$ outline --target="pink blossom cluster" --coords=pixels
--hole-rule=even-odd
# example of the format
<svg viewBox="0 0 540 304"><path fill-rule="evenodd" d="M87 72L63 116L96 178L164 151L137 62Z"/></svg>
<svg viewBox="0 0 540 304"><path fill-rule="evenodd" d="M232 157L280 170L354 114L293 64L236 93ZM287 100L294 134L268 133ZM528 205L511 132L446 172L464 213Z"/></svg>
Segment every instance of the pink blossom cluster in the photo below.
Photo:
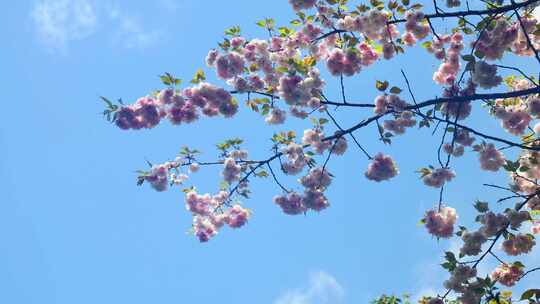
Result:
<svg viewBox="0 0 540 304"><path fill-rule="evenodd" d="M525 210L518 211L511 209L506 211L506 216L508 217L510 224L511 228L516 230L520 228L524 222L529 221L531 218L530 213L527 211L523 211Z"/></svg>
<svg viewBox="0 0 540 304"><path fill-rule="evenodd" d="M492 143L487 144L485 143L473 146L473 149L479 153L479 158L481 169L489 171L498 171L501 167L505 165L505 158L503 154L498 150L495 147Z"/></svg>
<svg viewBox="0 0 540 304"><path fill-rule="evenodd" d="M339 155L343 155L346 151L348 147L348 144L346 139L344 136L340 136L340 137L336 139L332 145L331 152L334 154ZM339 134L339 131L338 131L334 134L337 135Z"/></svg>
<svg viewBox="0 0 540 304"><path fill-rule="evenodd" d="M231 53L220 55L217 58L215 63L216 67L217 75L221 78L226 80L234 77L238 75L242 74L245 66L245 62L243 58L237 53L231 52Z"/></svg>
<svg viewBox="0 0 540 304"><path fill-rule="evenodd" d="M286 118L286 112L276 107L274 107L266 118L265 120L267 124L274 125L282 124L285 122Z"/></svg>
<svg viewBox="0 0 540 304"><path fill-rule="evenodd" d="M195 191L191 191L186 193L185 204L186 202L186 209L194 214L202 216L208 216L212 213L214 208L216 208L226 200L228 199L228 192L221 191L218 195L212 196L209 194L200 195Z"/></svg>
<svg viewBox="0 0 540 304"><path fill-rule="evenodd" d="M389 111L396 111L400 112L410 105L406 101L402 100L399 96L392 94L388 95L381 95L376 97L374 103L375 103L374 112L380 115L384 114Z"/></svg>
<svg viewBox="0 0 540 304"><path fill-rule="evenodd" d="M405 25L406 32L403 37L405 43L410 46L414 44L417 40L421 40L427 37L430 32L430 28L425 18L425 14L419 11L409 11L406 16L406 20Z"/></svg>
<svg viewBox="0 0 540 304"><path fill-rule="evenodd" d="M295 192L289 192L288 194L274 197L274 203L280 206L286 214L294 215L303 213L309 209L316 211L320 211L327 208L329 204L327 199L323 193L331 183L332 176L325 167L314 167L307 174L298 180L305 189L303 195L301 195ZM294 162L300 162L299 167L303 167L306 161L303 155L303 150L301 146L293 143L288 145L284 154L288 154L289 161L296 173L300 171L295 168Z"/></svg>
<svg viewBox="0 0 540 304"><path fill-rule="evenodd" d="M290 114L295 117L302 119L304 119L308 117L309 115L309 113L301 108L302 107L295 106L291 106L290 109ZM318 109L321 110L322 110L322 108ZM315 99L317 98L313 98L311 99ZM320 101L319 99L319 103L320 105Z"/></svg>
<svg viewBox="0 0 540 304"><path fill-rule="evenodd" d="M497 66L488 64L484 61L477 61L474 65L474 69L472 73L472 81L480 87L485 89L489 89L498 86L502 81L502 77L497 75Z"/></svg>
<svg viewBox="0 0 540 304"><path fill-rule="evenodd" d="M318 190L305 190L303 198L303 202L306 207L315 211L321 211L325 209L329 206L329 203L323 192Z"/></svg>
<svg viewBox="0 0 540 304"><path fill-rule="evenodd" d="M518 34L516 39L513 43L511 47L513 53L517 55L526 56L534 56L534 51L530 48L529 43L525 35L528 35L531 42L534 48L538 50L540 47L540 35L534 34L537 29L538 19L533 17L533 18L523 16L521 19L521 24L519 21L515 21L512 26L518 28ZM522 28L521 25L522 24L525 29L525 33Z"/></svg>
<svg viewBox="0 0 540 304"><path fill-rule="evenodd" d="M458 117L458 120L463 120L470 116L472 109L471 103L469 102L450 102L452 101L444 103L441 107L441 112L451 118L455 118Z"/></svg>
<svg viewBox="0 0 540 304"><path fill-rule="evenodd" d="M455 132L455 143L457 143L464 146L470 146L474 143L475 139L474 137L471 137L469 131L468 131L464 129L456 129Z"/></svg>
<svg viewBox="0 0 540 304"><path fill-rule="evenodd" d="M511 236L502 243L502 248L506 254L513 256L517 256L517 255L529 253L532 249L536 243L534 237L531 235L519 234L514 236Z"/></svg>
<svg viewBox="0 0 540 304"><path fill-rule="evenodd" d="M458 265L451 273L451 277L446 281L444 283L444 287L460 293L464 293L467 292L470 279L475 278L477 273L476 268L471 268L470 266L462 265Z"/></svg>
<svg viewBox="0 0 540 304"><path fill-rule="evenodd" d="M505 18L500 18L496 20L495 26L491 28L489 27L482 31L479 39L476 45L476 49L484 55L486 59L491 60L501 59L505 51L510 48L510 47L516 39L518 34L518 24L511 25Z"/></svg>
<svg viewBox="0 0 540 304"><path fill-rule="evenodd" d="M533 196L527 203L527 207L532 210L539 211L540 211L540 198L537 196Z"/></svg>
<svg viewBox="0 0 540 304"><path fill-rule="evenodd" d="M498 234L505 229L506 229L509 224L508 218L503 214L496 214L490 211L486 213L479 216L479 222L484 225L480 229L480 230L484 236L488 238L494 236Z"/></svg>
<svg viewBox="0 0 540 304"><path fill-rule="evenodd" d="M331 183L331 175L328 170L324 168L317 167L311 169L308 174L299 179L299 182L306 188L310 190L319 190L324 191Z"/></svg>
<svg viewBox="0 0 540 304"><path fill-rule="evenodd" d="M163 116L163 113L159 109L158 100L148 96L137 99L136 103L126 106L122 106L116 114L116 118L115 122L118 127L124 130L130 129L153 128L158 124Z"/></svg>
<svg viewBox="0 0 540 304"><path fill-rule="evenodd" d="M287 174L294 175L300 173L304 168L307 164L308 160L305 156L303 148L301 145L295 143L291 143L281 151L286 156L287 160L282 163L282 170Z"/></svg>
<svg viewBox="0 0 540 304"><path fill-rule="evenodd" d="M359 32L371 39L379 41L383 39L390 40L390 34L392 39L398 37L396 26L392 24L386 24L390 16L388 12L371 9L367 13L356 16L346 16L338 21L338 27L351 32Z"/></svg>
<svg viewBox="0 0 540 304"><path fill-rule="evenodd" d="M474 94L476 90L476 85L472 81L468 81L466 87L461 90L457 85L453 85L444 89L443 94L444 97L450 98L447 102L443 103L440 111L444 114L448 116L448 118L458 118L458 120L463 120L470 116L472 109L471 102L456 102L450 99L457 96L468 96Z"/></svg>
<svg viewBox="0 0 540 304"><path fill-rule="evenodd" d="M162 192L167 190L169 183L169 167L166 165L155 165L157 166L153 166L149 175L145 176L145 181L149 182L152 187L153 188L157 191L158 191Z"/></svg>
<svg viewBox="0 0 540 304"><path fill-rule="evenodd" d="M480 303L483 296L483 293L478 291L482 290L484 283L478 280L469 283L466 287L466 288L457 299L462 304L476 304Z"/></svg>
<svg viewBox="0 0 540 304"><path fill-rule="evenodd" d="M175 185L180 185L190 178L185 174L179 174L171 173L170 176L171 183L172 183Z"/></svg>
<svg viewBox="0 0 540 304"><path fill-rule="evenodd" d="M235 37L230 40L231 46L234 50L221 54L215 49L210 50L206 59L207 66L216 68L217 76L228 81L226 82L235 88L237 92L261 91L268 86L275 86L277 83L277 74L272 64L270 57L271 55L268 42L260 39L254 39L248 42L242 37ZM264 77L258 74L258 70L264 72ZM241 76L247 72L251 73L247 76ZM249 65L249 69L245 68Z"/></svg>
<svg viewBox="0 0 540 304"><path fill-rule="evenodd" d="M465 152L464 147L465 146L459 145L455 145L457 144L452 145L451 143L445 143L443 146L443 151L444 149L445 153L449 154L455 157L459 157L463 156L464 152Z"/></svg>
<svg viewBox="0 0 540 304"><path fill-rule="evenodd" d="M534 52L530 49L529 44L522 29L521 24L522 23L526 30L527 34L536 48L540 47L540 37L537 35L533 35L533 33L536 29L536 24L539 22L534 18L530 18L523 16L521 19L521 23L517 21L510 22L504 18L497 19L495 26L484 31L483 31L477 44L477 49L484 54L486 59L492 60L501 59L505 50L511 50L515 55L528 56L534 55Z"/></svg>
<svg viewBox="0 0 540 304"><path fill-rule="evenodd" d="M291 215L295 215L303 213L308 209L304 204L302 195L295 192L291 192L287 195L275 196L273 200L274 203L281 207L284 213Z"/></svg>
<svg viewBox="0 0 540 304"><path fill-rule="evenodd" d="M328 207L328 202L325 196L321 191L313 190L306 190L303 195L301 195L295 192L291 192L286 195L277 196L273 198L274 203L281 207L284 213L291 215L295 215L305 213L309 209L316 211L320 211Z"/></svg>
<svg viewBox="0 0 540 304"><path fill-rule="evenodd" d="M236 204L224 211L216 212L229 199L228 193L222 190L217 194L212 196L208 194L200 195L193 190L186 193L186 209L190 211L194 215L193 224L193 229L194 233L201 242L205 242L217 234L218 231L225 223L232 228L238 228L245 225L251 214L249 210L242 207Z"/></svg>
<svg viewBox="0 0 540 304"><path fill-rule="evenodd" d="M323 192L331 183L331 176L325 168L312 168L306 176L302 177L299 181L305 188L303 195L301 195L295 192L291 192L286 195L283 195L274 197L274 203L280 206L286 214L294 215L303 213L309 209L316 211L320 211L327 208L329 205L328 201Z"/></svg>
<svg viewBox="0 0 540 304"><path fill-rule="evenodd" d="M464 256L475 256L479 254L482 250L481 249L482 246L487 240L486 236L480 231L470 232L464 231L461 237L464 243L460 250L460 254Z"/></svg>
<svg viewBox="0 0 540 304"><path fill-rule="evenodd" d="M237 204L228 210L228 215L227 224L232 228L239 228L246 224L248 219L250 215L250 211L244 208Z"/></svg>
<svg viewBox="0 0 540 304"><path fill-rule="evenodd" d="M523 267L520 265L515 263L510 265L505 263L498 266L491 274L491 279L509 287L514 286L516 282L520 279L523 274Z"/></svg>
<svg viewBox="0 0 540 304"><path fill-rule="evenodd" d="M359 53L356 49L348 49L344 51L338 48L336 48L329 52L328 57L326 63L327 68L330 73L335 76L343 75L348 76L352 76L357 73L360 72L362 63L360 51Z"/></svg>
<svg viewBox="0 0 540 304"><path fill-rule="evenodd" d="M247 150L239 149L235 149L231 151L228 154L229 157L238 160L247 160L248 158L248 152Z"/></svg>
<svg viewBox="0 0 540 304"><path fill-rule="evenodd" d="M319 71L315 68L309 71L307 77L303 78L299 75L285 75L279 78L278 94L290 105L305 106L310 102L313 97L317 97L325 83L320 77Z"/></svg>
<svg viewBox="0 0 540 304"><path fill-rule="evenodd" d="M439 238L450 238L453 234L454 230L454 226L457 220L457 214L455 209L447 206L443 206L438 210L429 210L427 211L423 220L427 229L429 233Z"/></svg>
<svg viewBox="0 0 540 304"><path fill-rule="evenodd" d="M539 98L535 96L531 96L528 100L528 112L533 116L537 118L540 116L540 98Z"/></svg>
<svg viewBox="0 0 540 304"><path fill-rule="evenodd" d="M463 36L459 33L455 33L449 37L448 35L442 36L440 40L435 37L431 47L431 48L427 50L433 51L437 59L445 59L433 76L433 79L436 83L449 86L453 85L456 79L456 76L461 66L460 63L460 54L463 49ZM451 43L446 51L443 45Z"/></svg>
<svg viewBox="0 0 540 304"><path fill-rule="evenodd" d="M191 173L195 173L199 171L200 167L201 166L197 163L193 163L189 165L189 172Z"/></svg>
<svg viewBox="0 0 540 304"><path fill-rule="evenodd" d="M369 165L367 170L364 175L370 180L374 181L379 182L390 179L396 176L399 172L395 162L390 156L385 155L379 152L373 159Z"/></svg>
<svg viewBox="0 0 540 304"><path fill-rule="evenodd" d="M304 130L304 133L302 139L303 144L310 145L314 152L318 154L322 154L328 149L332 148L332 142L328 140L323 142L324 134L322 130L318 128L314 129L308 129Z"/></svg>
<svg viewBox="0 0 540 304"><path fill-rule="evenodd" d="M237 111L238 105L228 91L208 83L201 83L194 87L184 89L182 93L169 89L161 90L157 96L148 96L138 99L137 102L131 105L121 107L116 114L116 125L122 129L132 129L151 128L156 126L162 118L167 117L173 124L190 123L199 118L199 107L204 115L211 116L221 114L226 117L232 117Z"/></svg>
<svg viewBox="0 0 540 304"><path fill-rule="evenodd" d="M199 239L200 242L206 242L208 241L217 234L218 229L211 221L208 217L195 216L194 218L193 216L193 223L192 225L195 236Z"/></svg>
<svg viewBox="0 0 540 304"><path fill-rule="evenodd" d="M531 227L531 233L534 234L539 234L540 232L540 221L539 223L533 224Z"/></svg>
<svg viewBox="0 0 540 304"><path fill-rule="evenodd" d="M246 77L241 76L237 76L227 81L227 85L228 84L233 87L235 91L242 93L252 91L263 91L265 84L264 80L260 76L256 74L251 74Z"/></svg>
<svg viewBox="0 0 540 304"><path fill-rule="evenodd" d="M224 163L224 167L222 173L222 175L225 181L230 184L235 181L236 181L240 180L240 176L242 171L242 167L236 163L235 159L230 157L225 159Z"/></svg>
<svg viewBox="0 0 540 304"><path fill-rule="evenodd" d="M316 4L316 0L289 0L290 5L292 5L294 10L310 9L311 8Z"/></svg>
<svg viewBox="0 0 540 304"><path fill-rule="evenodd" d="M502 120L502 127L510 133L514 135L522 135L529 125L532 118L527 112L519 108L499 107L495 109L495 116Z"/></svg>
<svg viewBox="0 0 540 304"><path fill-rule="evenodd" d="M452 155L456 157L461 157L464 153L464 148L467 146L471 146L475 139L474 137L471 137L469 131L462 129L456 129L454 135L453 141L454 141L453 145L450 143L445 143L443 148L445 152Z"/></svg>
<svg viewBox="0 0 540 304"><path fill-rule="evenodd" d="M521 192L525 193L530 194L534 193L540 189L539 185L536 181L529 178L520 174L514 172L510 174L513 182L512 187L513 190L517 192ZM525 175L527 175L527 172L525 172Z"/></svg>
<svg viewBox="0 0 540 304"><path fill-rule="evenodd" d="M385 120L383 124L384 128L389 131L393 132L395 134L405 134L406 128L410 128L416 126L416 120L412 117L414 117L414 113L410 111L405 111L403 112L394 114L394 119Z"/></svg>
<svg viewBox="0 0 540 304"><path fill-rule="evenodd" d="M445 183L451 181L455 176L455 172L447 168L438 168L433 170L428 174L427 174L422 178L425 185L433 187L438 188L442 187Z"/></svg>

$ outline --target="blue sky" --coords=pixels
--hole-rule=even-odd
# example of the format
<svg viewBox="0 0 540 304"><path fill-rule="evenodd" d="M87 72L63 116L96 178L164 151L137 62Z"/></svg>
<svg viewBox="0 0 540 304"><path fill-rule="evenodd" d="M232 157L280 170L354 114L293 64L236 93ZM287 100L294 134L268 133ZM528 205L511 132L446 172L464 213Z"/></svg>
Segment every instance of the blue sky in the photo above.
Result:
<svg viewBox="0 0 540 304"><path fill-rule="evenodd" d="M0 180L2 185L0 211L0 303L215 303L271 303L280 304L331 303L364 303L382 293L407 293L437 292L446 276L437 265L444 250L457 248L459 243L433 240L417 223L425 210L437 203L438 192L423 186L414 170L436 163L436 138L427 130L409 132L388 147L377 141L375 128L361 130L357 135L371 153L382 151L396 158L401 174L391 182L376 184L362 177L369 161L359 151L352 149L342 158L331 159L330 170L337 176L328 192L332 207L319 214L291 217L283 214L270 200L281 191L276 185L264 181L254 183L254 196L244 204L255 212L249 224L236 232L226 228L208 244L200 244L186 233L192 222L179 191L156 193L148 187L136 187L134 171L145 167L145 158L157 163L172 158L184 144L201 149L207 161L216 157L214 144L232 136L243 137L254 159L266 157L272 134L281 128L268 128L258 116L243 109L236 120L206 119L192 125L173 127L166 123L150 131L126 132L113 127L101 118L99 95L132 100L162 86L157 76L165 71L187 80L202 66L206 52L221 39L224 28L239 24L248 38L266 35L253 24L264 17L274 17L281 25L293 17L287 1L208 1L180 0L130 1L106 0L31 0L11 2L0 29L3 40L0 81L4 84L4 115L0 128ZM413 50L394 61L381 63L346 81L350 100L369 102L375 97L374 84L377 78L405 87L398 68L406 70L418 99L427 99L441 93L430 79L438 64L421 50ZM470 224L474 216L472 206L475 199L493 200L502 194L480 186L483 182L506 184L506 175L481 173L474 153L452 162L458 176L448 187L444 200L460 211L460 223ZM201 191L214 192L218 185L218 171L205 170L192 178ZM494 130L499 126L478 108L471 124L482 130ZM348 111L341 108L336 114L346 126L369 114L366 110ZM328 78L329 95L338 98L337 79ZM300 132L307 122L295 121L291 126ZM538 249L530 259L540 265Z"/></svg>

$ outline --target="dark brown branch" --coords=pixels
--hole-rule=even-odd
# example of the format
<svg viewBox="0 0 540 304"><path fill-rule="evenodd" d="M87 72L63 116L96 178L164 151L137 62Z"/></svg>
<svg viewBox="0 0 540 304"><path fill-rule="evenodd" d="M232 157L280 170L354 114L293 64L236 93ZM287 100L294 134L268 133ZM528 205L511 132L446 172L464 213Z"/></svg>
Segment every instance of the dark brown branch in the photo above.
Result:
<svg viewBox="0 0 540 304"><path fill-rule="evenodd" d="M536 81L523 72L521 69L514 67L502 65L495 64L495 66L499 67L500 68L506 69L513 70L519 73L528 80L532 83L537 86L539 85Z"/></svg>
<svg viewBox="0 0 540 304"><path fill-rule="evenodd" d="M354 134L351 133L349 134L355 143L362 152L366 155L369 160L370 160L374 159L372 157L359 142L354 135ZM328 110L329 109L325 109L326 114L330 117L331 120L338 129L342 132L344 131L343 129L334 117L330 113Z"/></svg>
<svg viewBox="0 0 540 304"><path fill-rule="evenodd" d="M535 87L528 89L524 90L514 91L503 93L479 94L475 94L463 96L447 97L437 98L428 100L418 104L418 105L408 107L404 110L412 110L422 108L427 106L445 103L452 102L465 102L477 100L492 99L499 99L512 98L534 94L540 94L540 87Z"/></svg>
<svg viewBox="0 0 540 304"><path fill-rule="evenodd" d="M271 163L267 163L267 167L268 167L271 174L274 180L283 191L287 193L290 193L290 191L281 184L277 178L277 177L273 169L270 164Z"/></svg>
<svg viewBox="0 0 540 304"><path fill-rule="evenodd" d="M475 130L471 128L447 119L435 117L429 117L423 114L417 114L424 118L443 122L453 126L457 128L460 128L483 138L503 143L514 147L518 147L525 150L540 151L540 147L536 146L527 146L507 140L489 135Z"/></svg>
<svg viewBox="0 0 540 304"><path fill-rule="evenodd" d="M531 273L536 271L540 271L540 267L536 267L538 268L534 268L524 273L519 279L520 280L527 275Z"/></svg>

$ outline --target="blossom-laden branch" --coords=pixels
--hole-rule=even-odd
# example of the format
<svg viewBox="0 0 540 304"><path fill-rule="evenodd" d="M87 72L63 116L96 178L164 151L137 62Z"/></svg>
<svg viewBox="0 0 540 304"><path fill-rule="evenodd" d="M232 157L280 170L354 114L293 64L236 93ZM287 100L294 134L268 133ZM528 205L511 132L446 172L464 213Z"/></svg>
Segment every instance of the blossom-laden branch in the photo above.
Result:
<svg viewBox="0 0 540 304"><path fill-rule="evenodd" d="M283 125L292 117L312 122L298 136L295 129L276 133L271 137L270 155L265 158L251 159L242 139L233 138L217 144L217 160L202 162L200 150L183 147L173 160L160 164L149 164L151 169L139 171L138 184L149 183L157 192L178 186L184 191L186 208L193 216L192 232L202 242L210 241L225 225L235 229L245 226L253 213L239 201L250 197L252 183L256 178L272 180L279 190L273 201L285 214L296 215L322 211L330 206L326 191L334 181L330 160L347 152L350 138L368 161L364 176L375 183L389 181L400 173L393 157L382 152L371 154L368 137L356 134L359 130L374 126L376 139L388 145L416 127L430 129L432 136L440 136L436 150L437 167L428 164L417 170L424 185L439 189L435 205L423 215L422 221L428 233L439 239L459 237L463 243L458 255L447 251L443 265L451 277L444 282L447 294L423 298L422 303L443 304L453 292L461 304L504 303L512 299L496 290L498 285L512 286L525 276L538 270L507 258L530 253L536 244L535 235L540 233L540 123L534 123L540 116L540 87L536 78L527 74L524 68L492 63L510 55L537 59L534 64L540 63L540 25L530 12L540 0L496 4L486 1L487 9L458 9L463 6L460 0L446 0L447 7L459 7L456 11L445 11L433 0L434 14L424 14L421 4L406 0L390 1L371 0L369 5L363 4L350 9L346 0L289 0L298 17L288 26L277 27L273 18L256 22L269 35L269 39L248 39L243 36L239 27L228 28L217 48L209 51L205 62L229 88L208 83L202 68L196 72L189 86L181 88L182 81L169 73L160 76L165 88L151 93L128 105L102 98L107 107L103 114L121 130L152 129L165 120L175 125L191 124L204 117L235 118L243 103L270 125ZM510 187L489 185L512 193L496 202L498 207L520 198L524 201L499 213L488 202L476 201L478 230L458 225L458 212L444 201L445 191L452 191L451 181L458 176L451 166L467 152L477 154L480 169L490 172L506 171L511 179ZM374 86L379 95L371 102L354 102L362 99L364 87L354 89L347 87L347 79L375 67L376 63L404 55L414 46L419 46L440 62L432 77L434 84L440 87L440 96L422 101L405 73L401 71L411 102L402 97L402 89L386 80L377 80ZM193 185L188 185L190 176L207 167L221 168L221 182L216 192L203 194ZM481 103L507 134L503 137L471 127L469 120L477 110L474 103ZM487 278L478 277L477 266L489 256L500 264ZM331 101L327 82L320 71L323 67L334 78L340 98ZM339 115L346 110L353 111L358 120L349 127L339 121ZM299 176L297 187L286 185L282 176ZM517 159L510 160L502 153L511 148L516 150ZM444 19L446 32L437 29L436 19ZM518 74L503 78L500 69ZM522 298L532 300L537 295L529 291ZM526 221L532 227L528 234L523 230ZM470 262L462 258L480 256ZM380 301L393 300L382 296ZM481 247L489 242L484 252Z"/></svg>

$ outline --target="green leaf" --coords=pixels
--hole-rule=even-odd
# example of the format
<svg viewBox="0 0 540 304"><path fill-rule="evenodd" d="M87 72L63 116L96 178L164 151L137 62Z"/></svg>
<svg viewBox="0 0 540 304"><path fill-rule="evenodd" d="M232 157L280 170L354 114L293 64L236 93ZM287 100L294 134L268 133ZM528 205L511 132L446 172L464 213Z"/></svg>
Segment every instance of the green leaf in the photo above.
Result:
<svg viewBox="0 0 540 304"><path fill-rule="evenodd" d="M388 87L389 86L389 82L387 81L381 81L377 80L376 83L376 88L380 91L385 91Z"/></svg>
<svg viewBox="0 0 540 304"><path fill-rule="evenodd" d="M261 171L255 174L258 177L265 178L269 176L268 172L264 170L261 170Z"/></svg>
<svg viewBox="0 0 540 304"><path fill-rule="evenodd" d="M181 84L181 80L176 78L171 74L166 72L165 74L159 76L163 84L168 85L166 86L179 85Z"/></svg>
<svg viewBox="0 0 540 304"><path fill-rule="evenodd" d="M198 69L195 74L193 78L190 82L193 84L198 84L203 81L207 79L206 78L204 71L202 69Z"/></svg>
<svg viewBox="0 0 540 304"><path fill-rule="evenodd" d="M463 27L462 29L463 33L469 35L473 33L475 31L470 28L468 27Z"/></svg>
<svg viewBox="0 0 540 304"><path fill-rule="evenodd" d="M421 46L421 47L426 48L430 48L432 46L432 42L430 41L426 41L422 43Z"/></svg>
<svg viewBox="0 0 540 304"><path fill-rule="evenodd" d="M475 209L481 213L485 213L485 212L489 211L489 207L488 202L485 202L477 200L474 205Z"/></svg>
<svg viewBox="0 0 540 304"><path fill-rule="evenodd" d="M234 26L224 31L225 35L233 37L237 37L240 36L241 30L239 26Z"/></svg>
<svg viewBox="0 0 540 304"><path fill-rule="evenodd" d="M534 296L538 298L540 297L540 289L530 289L526 291L522 294L520 300L526 300L530 299Z"/></svg>
<svg viewBox="0 0 540 304"><path fill-rule="evenodd" d="M390 89L390 92L393 94L400 94L402 91L402 89L398 87L394 86Z"/></svg>
<svg viewBox="0 0 540 304"><path fill-rule="evenodd" d="M168 85L168 86L172 85L172 81L171 83L170 77L169 79L167 76L162 75L161 77L160 75L160 78L163 84Z"/></svg>
<svg viewBox="0 0 540 304"><path fill-rule="evenodd" d="M462 58L464 61L475 61L475 57L473 55L467 54L468 55L463 55Z"/></svg>
<svg viewBox="0 0 540 304"><path fill-rule="evenodd" d="M110 100L105 97L101 96L99 97L106 103L109 108L113 108L114 105L113 104Z"/></svg>
<svg viewBox="0 0 540 304"><path fill-rule="evenodd" d="M302 23L302 21L297 19L290 21L290 24L294 26L300 26Z"/></svg>

